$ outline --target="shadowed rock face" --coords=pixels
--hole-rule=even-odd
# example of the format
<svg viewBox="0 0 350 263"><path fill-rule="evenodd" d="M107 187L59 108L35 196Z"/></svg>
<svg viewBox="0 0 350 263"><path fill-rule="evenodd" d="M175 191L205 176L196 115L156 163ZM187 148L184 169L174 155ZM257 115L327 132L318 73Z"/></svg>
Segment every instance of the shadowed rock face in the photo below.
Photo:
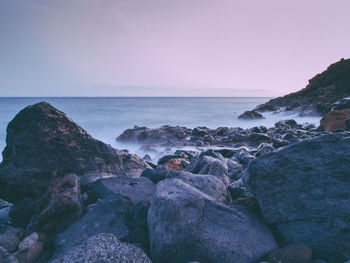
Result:
<svg viewBox="0 0 350 263"><path fill-rule="evenodd" d="M75 173L78 175L93 171L105 172L117 175L122 175L134 177L139 176L142 171L147 165L137 157L115 149L93 138L83 129L66 116L64 113L58 110L46 102L41 102L34 105L29 106L19 112L9 124L7 128L6 147L3 152L3 161L0 166L0 196L6 196L6 200L16 200L26 196L37 196L43 193L47 188L50 182L69 173Z"/></svg>
<svg viewBox="0 0 350 263"><path fill-rule="evenodd" d="M323 115L330 111L334 102L350 95L350 59L342 60L329 66L327 70L317 75L309 81L309 84L303 89L297 92L273 99L264 104L257 106L256 110L261 112L266 111L274 111L281 107L285 107L285 110L301 112L303 114L314 114Z"/></svg>
<svg viewBox="0 0 350 263"><path fill-rule="evenodd" d="M316 258L326 259L330 262L344 262L350 258L349 252L350 242L350 168L349 164L350 160L350 138L332 134L308 140L292 145L262 156L251 163L248 169L249 173L249 186L259 202L262 216L265 222L274 226L280 235L282 243L290 244L301 243L308 245L312 248ZM335 256L340 260L330 260L329 256Z"/></svg>

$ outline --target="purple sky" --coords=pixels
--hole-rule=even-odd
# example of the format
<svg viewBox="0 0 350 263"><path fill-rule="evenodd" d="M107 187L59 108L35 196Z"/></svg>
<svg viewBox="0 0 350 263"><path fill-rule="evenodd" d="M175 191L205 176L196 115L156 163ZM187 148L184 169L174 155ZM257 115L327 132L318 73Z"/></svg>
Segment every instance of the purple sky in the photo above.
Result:
<svg viewBox="0 0 350 263"><path fill-rule="evenodd" d="M304 88L310 78L341 58L350 58L350 15L350 0L160 0L24 0L0 0L0 96L277 96Z"/></svg>

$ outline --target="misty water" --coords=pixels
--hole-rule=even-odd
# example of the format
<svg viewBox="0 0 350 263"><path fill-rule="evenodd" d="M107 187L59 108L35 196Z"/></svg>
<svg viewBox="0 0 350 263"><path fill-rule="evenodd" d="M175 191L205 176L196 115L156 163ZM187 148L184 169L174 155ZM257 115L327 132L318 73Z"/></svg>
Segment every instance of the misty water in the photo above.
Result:
<svg viewBox="0 0 350 263"><path fill-rule="evenodd" d="M0 149L5 148L6 128L8 123L20 110L29 105L42 101L47 101L60 110L64 112L72 119L96 138L117 148L128 148L132 153L145 154L138 151L139 146L120 144L114 139L126 129L131 128L135 125L155 128L164 125L178 125L193 128L199 126L205 126L211 128L216 128L222 126L248 128L260 125L264 125L271 128L278 120L294 118L299 123L311 123L318 124L320 118L316 117L300 117L295 115L279 114L263 114L267 118L260 120L241 120L237 117L245 111L253 109L255 106L264 103L271 98L239 98L235 97L221 98L178 98L171 98L159 97L155 98L145 97L137 97L79 98L0 98Z"/></svg>

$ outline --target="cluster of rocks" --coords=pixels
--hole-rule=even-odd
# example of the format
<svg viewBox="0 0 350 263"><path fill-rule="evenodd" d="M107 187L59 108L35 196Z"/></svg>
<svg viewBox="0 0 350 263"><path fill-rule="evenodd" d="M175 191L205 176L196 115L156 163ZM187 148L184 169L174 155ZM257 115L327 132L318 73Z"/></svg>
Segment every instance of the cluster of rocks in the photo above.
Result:
<svg viewBox="0 0 350 263"><path fill-rule="evenodd" d="M287 145L291 143L321 135L324 130L321 126L316 128L313 124L298 124L294 119L276 122L274 127L268 128L264 126L259 126L247 129L240 128L222 127L212 129L205 127L198 127L193 129L184 127L167 125L159 128L136 127L126 130L116 138L118 142L140 144L140 151L152 153L156 153L159 149L188 147L187 146L202 148L213 146L218 147L231 147L235 148L243 146L248 147L258 147L263 143L269 144L276 148Z"/></svg>
<svg viewBox="0 0 350 263"><path fill-rule="evenodd" d="M253 110L241 115L242 117L251 118L256 118L257 114L261 114L260 118L262 117L261 113L266 112L272 112L291 111L296 112L303 116L308 115L320 115L322 116L331 111L334 106L333 104L339 100L350 96L350 59L341 59L340 61L331 65L323 72L317 75L310 80L308 85L303 89L297 92L289 94L285 96L272 99L265 103L258 106Z"/></svg>
<svg viewBox="0 0 350 263"><path fill-rule="evenodd" d="M45 102L28 107L19 113L8 126L7 145L3 153L4 159L0 166L0 191L2 199L0 203L0 262L29 263L40 262L126 262L141 263L234 262L251 263L258 262L343 263L350 258L350 216L349 212L350 200L349 157L346 153L350 150L350 133L346 131L324 134L312 126L302 126L290 120L277 123L274 128L268 129L261 127L239 131L255 138L234 147L217 147L210 149L178 150L159 159L158 163L143 160L125 151L119 151L94 139L61 112ZM127 131L122 137L126 140L168 143L172 139L181 146L184 140L173 135L182 132L189 138L209 136L226 137L239 129L222 128L211 130L202 128L194 129L167 126L160 129L135 128Z"/></svg>

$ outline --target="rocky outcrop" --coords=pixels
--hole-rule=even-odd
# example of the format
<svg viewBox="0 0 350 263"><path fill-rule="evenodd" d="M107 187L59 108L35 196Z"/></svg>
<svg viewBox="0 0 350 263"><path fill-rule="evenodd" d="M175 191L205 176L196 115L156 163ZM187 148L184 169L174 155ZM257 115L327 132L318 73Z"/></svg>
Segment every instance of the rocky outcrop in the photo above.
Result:
<svg viewBox="0 0 350 263"><path fill-rule="evenodd" d="M9 124L7 128L6 147L3 152L3 160L0 166L0 186L1 184L0 196L4 197L8 200L17 200L27 196L39 196L48 189L47 188L52 181L69 173L75 173L80 176L85 173L93 171L106 172L114 174L135 177L139 176L144 168L149 166L139 158L122 151L119 151L93 138L84 130L70 119L62 112L45 102L41 102L27 107L18 113L15 117Z"/></svg>
<svg viewBox="0 0 350 263"><path fill-rule="evenodd" d="M275 111L278 109L288 111L295 111L300 113L303 115L323 115L330 111L333 103L343 98L350 96L350 59L341 59L340 61L331 65L323 72L317 75L310 80L308 85L303 89L297 92L289 94L285 96L272 99L264 104L257 106L255 110L260 112L271 111Z"/></svg>
<svg viewBox="0 0 350 263"><path fill-rule="evenodd" d="M349 208L350 202L350 168L349 164L350 139L349 134L330 134L291 145L274 152L266 154L251 163L248 169L249 175L249 186L259 203L263 220L275 228L282 244L289 244L302 243L311 247L316 258L326 259L330 262L343 262L350 259L349 249L350 245L350 212Z"/></svg>
<svg viewBox="0 0 350 263"><path fill-rule="evenodd" d="M268 143L273 144L279 147L287 145L291 138L299 139L305 139L311 137L317 136L321 133L312 124L304 125L297 124L294 119L277 122L275 127L267 128L263 126L259 126L248 129L223 127L213 129L202 127L198 127L194 129L189 129L189 133L187 137L174 139L173 132L165 132L174 129L178 129L178 126L167 126L166 130L162 127L153 129L145 128L144 129L152 131L152 133L162 132L162 138L152 137L146 137L149 135L143 135L147 138L143 140L136 140L125 135L132 133L137 134L140 128L129 129L125 131L116 140L125 143L136 143L140 145L140 151L147 153L157 154L159 150L167 149L167 152L160 152L158 156L164 156L160 159L158 164L164 164L170 160L169 168L178 170L182 169L184 161L190 161L199 155L198 151L179 150L174 154L170 154L171 148L179 148L188 146L195 147L199 150L211 146L232 147L236 148L243 146L257 147L262 143ZM286 133L290 134L286 137L282 138ZM170 159L179 159L173 161Z"/></svg>
<svg viewBox="0 0 350 263"><path fill-rule="evenodd" d="M350 121L350 109L344 109L340 110L334 110L328 113L321 119L320 123L321 125L325 130L329 132L333 132L341 129L350 128L350 125L346 123L346 119ZM348 125L349 127L346 126Z"/></svg>
<svg viewBox="0 0 350 263"><path fill-rule="evenodd" d="M252 111L247 111L242 114L237 118L242 119L247 119L245 120L254 119L262 119L264 118L263 115L254 110Z"/></svg>
<svg viewBox="0 0 350 263"><path fill-rule="evenodd" d="M139 248L127 243L120 242L115 236L111 234L102 233L93 236L88 239L77 246L67 250L63 256L57 259L49 262L54 263L69 263L73 262L78 263L93 262L116 263L114 262L133 263L152 263L146 254Z"/></svg>
<svg viewBox="0 0 350 263"><path fill-rule="evenodd" d="M148 224L151 247L151 254L153 263L167 262L171 263L196 261L201 262L213 263L220 262L238 262L242 263L249 262L255 262L267 253L276 248L276 244L273 236L269 229L260 222L259 219L240 206L230 207L218 202L214 199L179 179L168 179L157 184L156 192L151 204L148 214Z"/></svg>

